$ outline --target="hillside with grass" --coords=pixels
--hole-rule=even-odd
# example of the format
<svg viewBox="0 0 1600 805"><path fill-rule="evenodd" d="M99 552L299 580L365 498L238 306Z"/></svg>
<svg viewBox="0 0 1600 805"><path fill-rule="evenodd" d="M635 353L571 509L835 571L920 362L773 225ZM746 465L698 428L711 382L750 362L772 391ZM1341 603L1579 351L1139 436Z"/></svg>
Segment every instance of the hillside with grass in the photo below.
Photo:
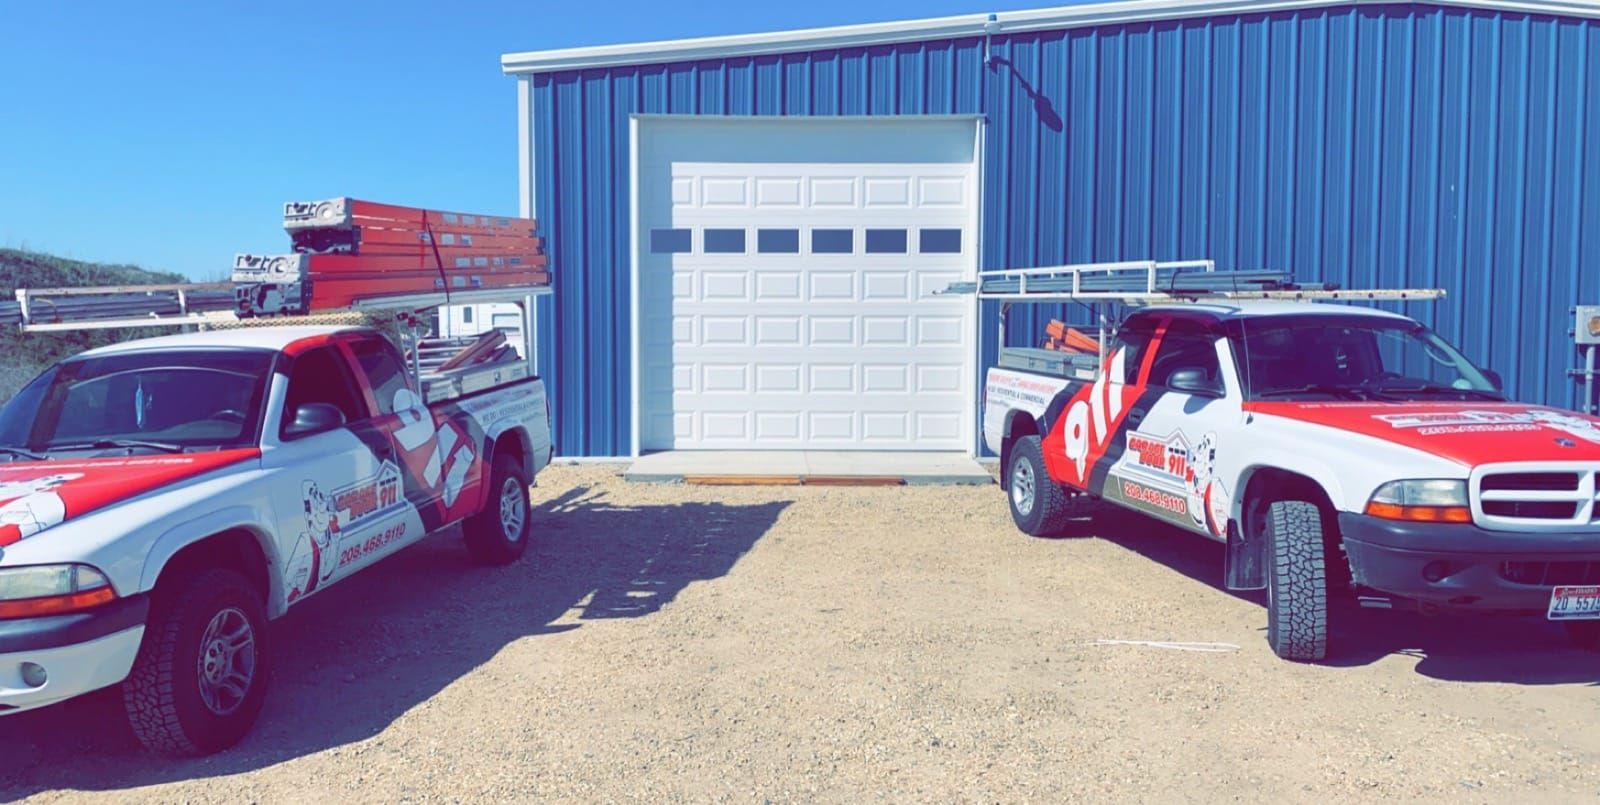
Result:
<svg viewBox="0 0 1600 805"><path fill-rule="evenodd" d="M15 249L0 249L0 298L12 299L16 288L33 288L171 283L185 282L186 278L173 273L151 271L130 265L92 263ZM7 400L29 380L50 363L78 351L147 333L141 331L91 331L50 334L24 334L8 328L0 328L0 400Z"/></svg>

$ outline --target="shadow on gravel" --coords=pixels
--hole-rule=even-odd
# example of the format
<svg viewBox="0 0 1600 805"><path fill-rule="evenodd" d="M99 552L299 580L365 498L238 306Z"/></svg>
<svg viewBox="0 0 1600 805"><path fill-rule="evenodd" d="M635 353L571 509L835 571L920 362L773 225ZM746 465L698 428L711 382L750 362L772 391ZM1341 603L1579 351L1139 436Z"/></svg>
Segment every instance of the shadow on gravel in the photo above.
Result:
<svg viewBox="0 0 1600 805"><path fill-rule="evenodd" d="M692 583L722 577L772 526L788 502L742 505L699 503L633 508L608 505L603 495L581 486L535 509L531 549L521 561L509 567L487 568L471 564L454 531L433 536L311 599L275 624L272 637L279 645L272 689L257 727L237 747L212 758L172 761L145 753L126 725L115 688L40 711L0 719L0 745L6 749L0 768L0 803L47 790L103 791L244 772L369 738L517 640L579 628L552 623L574 610L579 620L642 617L657 611Z"/></svg>
<svg viewBox="0 0 1600 805"><path fill-rule="evenodd" d="M1535 685L1585 683L1600 686L1600 654L1572 648L1562 627L1535 617L1444 615L1427 616L1413 611L1364 610L1347 601L1332 611L1332 656L1324 665L1335 667L1365 666L1395 654L1418 658L1416 673L1435 679L1466 682L1498 682ZM1095 520L1069 530L1068 535L1095 536L1160 563L1218 591L1262 607L1261 632L1264 643L1266 623L1264 593L1230 591L1223 588L1223 546L1138 515L1105 507Z"/></svg>

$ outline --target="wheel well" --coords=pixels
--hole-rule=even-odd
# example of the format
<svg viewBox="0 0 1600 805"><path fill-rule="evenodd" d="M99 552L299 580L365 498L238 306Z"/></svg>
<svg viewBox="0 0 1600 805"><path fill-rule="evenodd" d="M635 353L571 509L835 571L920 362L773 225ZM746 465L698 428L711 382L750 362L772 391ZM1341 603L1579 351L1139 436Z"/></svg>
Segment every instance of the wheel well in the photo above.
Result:
<svg viewBox="0 0 1600 805"><path fill-rule="evenodd" d="M502 455L508 455L516 461L530 479L532 475L531 457L530 452L521 431L516 429L511 429L501 434L494 443L491 456L491 461Z"/></svg>
<svg viewBox="0 0 1600 805"><path fill-rule="evenodd" d="M1012 448L1016 441L1027 436L1040 434L1037 422L1031 414L1025 411L1013 411L1008 413L1001 445L1000 464L1000 483L1002 490L1008 489L1008 466Z"/></svg>
<svg viewBox="0 0 1600 805"><path fill-rule="evenodd" d="M180 550L167 561L157 578L156 589L161 590L170 580L187 576L202 569L213 568L225 568L237 571L246 577L265 600L270 589L270 579L266 556L254 534L244 529L231 529L194 542Z"/></svg>
<svg viewBox="0 0 1600 805"><path fill-rule="evenodd" d="M1272 502L1282 500L1304 500L1315 504L1321 513L1325 554L1329 559L1338 558L1348 570L1348 561L1344 558L1342 541L1336 511L1326 490L1315 480L1305 475L1277 468L1264 468L1252 474L1247 483L1241 511L1240 529L1248 531L1248 537L1264 547L1263 531L1267 509Z"/></svg>
<svg viewBox="0 0 1600 805"><path fill-rule="evenodd" d="M1251 474L1246 486L1241 514L1245 526L1254 526L1259 516L1264 516L1267 507L1274 501L1289 499L1304 500L1315 503L1323 513L1326 521L1333 513L1331 501L1322 486L1310 477L1286 470L1275 468L1263 468Z"/></svg>

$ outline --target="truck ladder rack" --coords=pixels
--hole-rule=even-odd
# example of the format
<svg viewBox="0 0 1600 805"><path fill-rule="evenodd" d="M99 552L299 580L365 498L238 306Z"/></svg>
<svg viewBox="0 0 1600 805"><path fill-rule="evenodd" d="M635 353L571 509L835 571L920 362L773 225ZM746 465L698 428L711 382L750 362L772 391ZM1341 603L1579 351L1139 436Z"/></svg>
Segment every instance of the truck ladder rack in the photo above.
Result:
<svg viewBox="0 0 1600 805"><path fill-rule="evenodd" d="M56 332L82 330L193 326L202 329L260 326L356 323L369 314L413 313L449 304L469 304L498 302L521 303L529 298L551 294L550 285L516 286L401 295L383 295L355 299L344 309L271 316L240 316L235 308L232 282L182 285L118 286L18 289L14 302L0 302L0 325L18 327L25 332Z"/></svg>
<svg viewBox="0 0 1600 805"><path fill-rule="evenodd" d="M1303 286L1294 282L1288 272L1265 270L1216 270L1214 260L1169 261L1138 261L979 271L976 281L953 282L940 294L971 294L979 299L1012 302L1115 302L1134 304L1162 302L1243 300L1416 301L1439 299L1445 292L1440 289L1343 289L1330 285Z"/></svg>

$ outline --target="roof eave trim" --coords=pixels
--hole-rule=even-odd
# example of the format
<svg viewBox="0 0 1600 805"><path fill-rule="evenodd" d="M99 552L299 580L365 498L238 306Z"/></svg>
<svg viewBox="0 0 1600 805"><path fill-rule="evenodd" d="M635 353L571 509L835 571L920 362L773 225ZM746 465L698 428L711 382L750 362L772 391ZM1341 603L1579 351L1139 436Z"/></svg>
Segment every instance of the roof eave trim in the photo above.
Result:
<svg viewBox="0 0 1600 805"><path fill-rule="evenodd" d="M1318 8L1392 4L1379 0L1132 0L1117 2L998 13L986 31L989 15L982 14L751 34L511 53L501 56L502 71L510 76L630 65L670 63L891 44L937 39L980 37L986 33L1005 34L1230 14L1255 14ZM1418 4L1517 13L1600 19L1600 5L1590 0L1420 0Z"/></svg>

